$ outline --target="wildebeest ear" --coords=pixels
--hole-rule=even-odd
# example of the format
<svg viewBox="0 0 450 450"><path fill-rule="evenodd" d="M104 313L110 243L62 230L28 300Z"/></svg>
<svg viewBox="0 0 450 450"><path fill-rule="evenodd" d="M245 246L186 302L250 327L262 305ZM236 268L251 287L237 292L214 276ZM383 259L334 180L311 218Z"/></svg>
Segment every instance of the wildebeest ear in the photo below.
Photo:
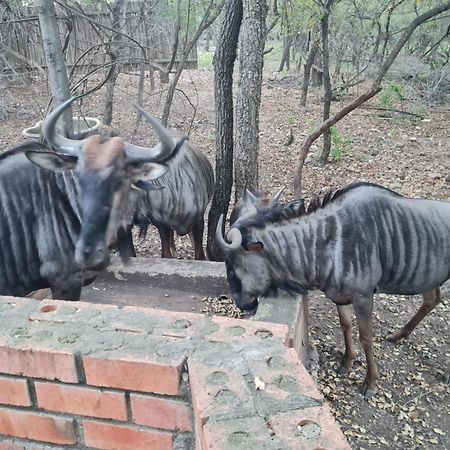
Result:
<svg viewBox="0 0 450 450"><path fill-rule="evenodd" d="M78 157L70 155L62 154L51 152L47 152L30 150L30 151L25 152L26 157L33 163L38 166L44 169L58 172L66 170L74 169L77 165Z"/></svg>
<svg viewBox="0 0 450 450"><path fill-rule="evenodd" d="M131 180L135 187L140 180L144 182L154 180L164 175L168 171L168 166L163 164L151 163L142 163L135 165L131 165Z"/></svg>
<svg viewBox="0 0 450 450"><path fill-rule="evenodd" d="M261 251L264 247L263 243L261 242L254 242L247 244L245 248L249 251L253 251L257 252Z"/></svg>
<svg viewBox="0 0 450 450"><path fill-rule="evenodd" d="M151 183L147 181L142 180L138 180L133 186L141 190L147 191L151 191L160 190L164 189L164 186L156 186Z"/></svg>

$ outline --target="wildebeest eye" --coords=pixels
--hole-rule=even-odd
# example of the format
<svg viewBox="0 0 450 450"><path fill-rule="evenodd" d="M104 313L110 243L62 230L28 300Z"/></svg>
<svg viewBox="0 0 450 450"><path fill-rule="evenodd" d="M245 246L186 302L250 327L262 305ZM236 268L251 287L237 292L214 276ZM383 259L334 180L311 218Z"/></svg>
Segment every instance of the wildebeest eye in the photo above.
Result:
<svg viewBox="0 0 450 450"><path fill-rule="evenodd" d="M264 247L263 243L261 242L251 242L253 243L248 243L244 248L248 251L253 251L257 252L262 250Z"/></svg>

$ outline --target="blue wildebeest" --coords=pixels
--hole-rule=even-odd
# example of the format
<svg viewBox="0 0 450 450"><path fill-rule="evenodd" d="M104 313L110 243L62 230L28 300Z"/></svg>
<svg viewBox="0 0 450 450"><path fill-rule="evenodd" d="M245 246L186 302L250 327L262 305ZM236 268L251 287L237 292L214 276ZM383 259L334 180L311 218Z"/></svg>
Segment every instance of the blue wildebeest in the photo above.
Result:
<svg viewBox="0 0 450 450"><path fill-rule="evenodd" d="M58 107L44 120L42 131L46 140L56 151L49 151L44 145L37 143L23 144L0 155L0 295L24 296L35 290L51 287L53 298L75 300L79 299L83 280L87 271L99 271L109 264L108 244L115 235L127 206L131 184L139 184L140 180L152 179L165 173L166 166L157 162L170 156L172 150L162 147L151 149L134 146L117 137L105 140L99 136L93 136L81 141L74 141L59 135L54 129L61 112L72 103L72 98Z"/></svg>
<svg viewBox="0 0 450 450"><path fill-rule="evenodd" d="M373 354L372 312L374 292L410 295L423 293L423 304L411 320L398 332L391 336L391 340L396 341L407 337L415 327L441 300L439 288L450 276L450 202L406 198L386 188L368 183L354 183L311 203L307 209L299 207L288 210L278 204L272 208L239 217L227 234L228 243L222 235L223 219L218 224L216 237L223 251L231 293L238 307L251 313L257 310L259 297L277 288L300 293L317 288L323 291L337 306L346 347L341 369L349 369L355 356L351 333L351 316L348 304L353 304L359 328L359 337L367 360L367 373L361 391L368 397L375 393L378 373Z"/></svg>
<svg viewBox="0 0 450 450"><path fill-rule="evenodd" d="M172 258L174 249L174 232L181 236L189 233L193 243L195 259L201 260L205 258L203 247L204 217L205 211L214 191L214 173L211 165L207 157L189 143L186 138L175 140L161 123L151 115L139 108L140 111L152 125L160 141L173 150L169 161L164 161L168 167L167 172L157 180L147 183L147 190L138 203L134 217L134 223L141 228L141 236L145 235L148 225L155 225L159 232L161 243L161 254L163 258ZM125 231L121 229L121 236L128 243L123 246L131 248L130 253L135 257L131 234L132 223Z"/></svg>

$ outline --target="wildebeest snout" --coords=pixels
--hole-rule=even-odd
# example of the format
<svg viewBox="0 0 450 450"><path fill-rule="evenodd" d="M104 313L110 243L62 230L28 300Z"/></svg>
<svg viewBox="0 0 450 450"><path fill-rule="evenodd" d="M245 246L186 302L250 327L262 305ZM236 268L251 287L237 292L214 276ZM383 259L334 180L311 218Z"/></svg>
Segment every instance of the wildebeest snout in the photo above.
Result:
<svg viewBox="0 0 450 450"><path fill-rule="evenodd" d="M257 311L258 307L258 301L259 300L255 299L250 303L248 303L241 306L238 306L242 311L244 315L245 316L249 317L255 315Z"/></svg>
<svg viewBox="0 0 450 450"><path fill-rule="evenodd" d="M84 269L96 270L96 271L105 269L108 265L110 261L109 251L105 243L99 243L94 246L86 246L81 242L76 246L75 255L75 259L76 263L80 265Z"/></svg>

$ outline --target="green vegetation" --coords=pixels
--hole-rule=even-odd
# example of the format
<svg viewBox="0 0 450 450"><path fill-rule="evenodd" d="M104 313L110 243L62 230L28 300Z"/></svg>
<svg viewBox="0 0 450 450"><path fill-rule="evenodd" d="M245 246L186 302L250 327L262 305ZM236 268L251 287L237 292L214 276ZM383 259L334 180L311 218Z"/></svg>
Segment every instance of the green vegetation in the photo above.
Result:
<svg viewBox="0 0 450 450"><path fill-rule="evenodd" d="M331 134L331 138L332 144L331 146L330 157L333 162L338 162L342 160L346 154L350 153L352 148L352 143L351 139L342 135L338 130L336 126L330 128Z"/></svg>
<svg viewBox="0 0 450 450"><path fill-rule="evenodd" d="M388 109L393 109L398 102L405 99L405 94L404 89L399 83L391 82L385 86L382 90L378 98L379 106Z"/></svg>
<svg viewBox="0 0 450 450"><path fill-rule="evenodd" d="M205 68L209 69L212 68L213 64L213 55L211 52L205 51L200 51L197 56L198 60L198 67L201 68Z"/></svg>

